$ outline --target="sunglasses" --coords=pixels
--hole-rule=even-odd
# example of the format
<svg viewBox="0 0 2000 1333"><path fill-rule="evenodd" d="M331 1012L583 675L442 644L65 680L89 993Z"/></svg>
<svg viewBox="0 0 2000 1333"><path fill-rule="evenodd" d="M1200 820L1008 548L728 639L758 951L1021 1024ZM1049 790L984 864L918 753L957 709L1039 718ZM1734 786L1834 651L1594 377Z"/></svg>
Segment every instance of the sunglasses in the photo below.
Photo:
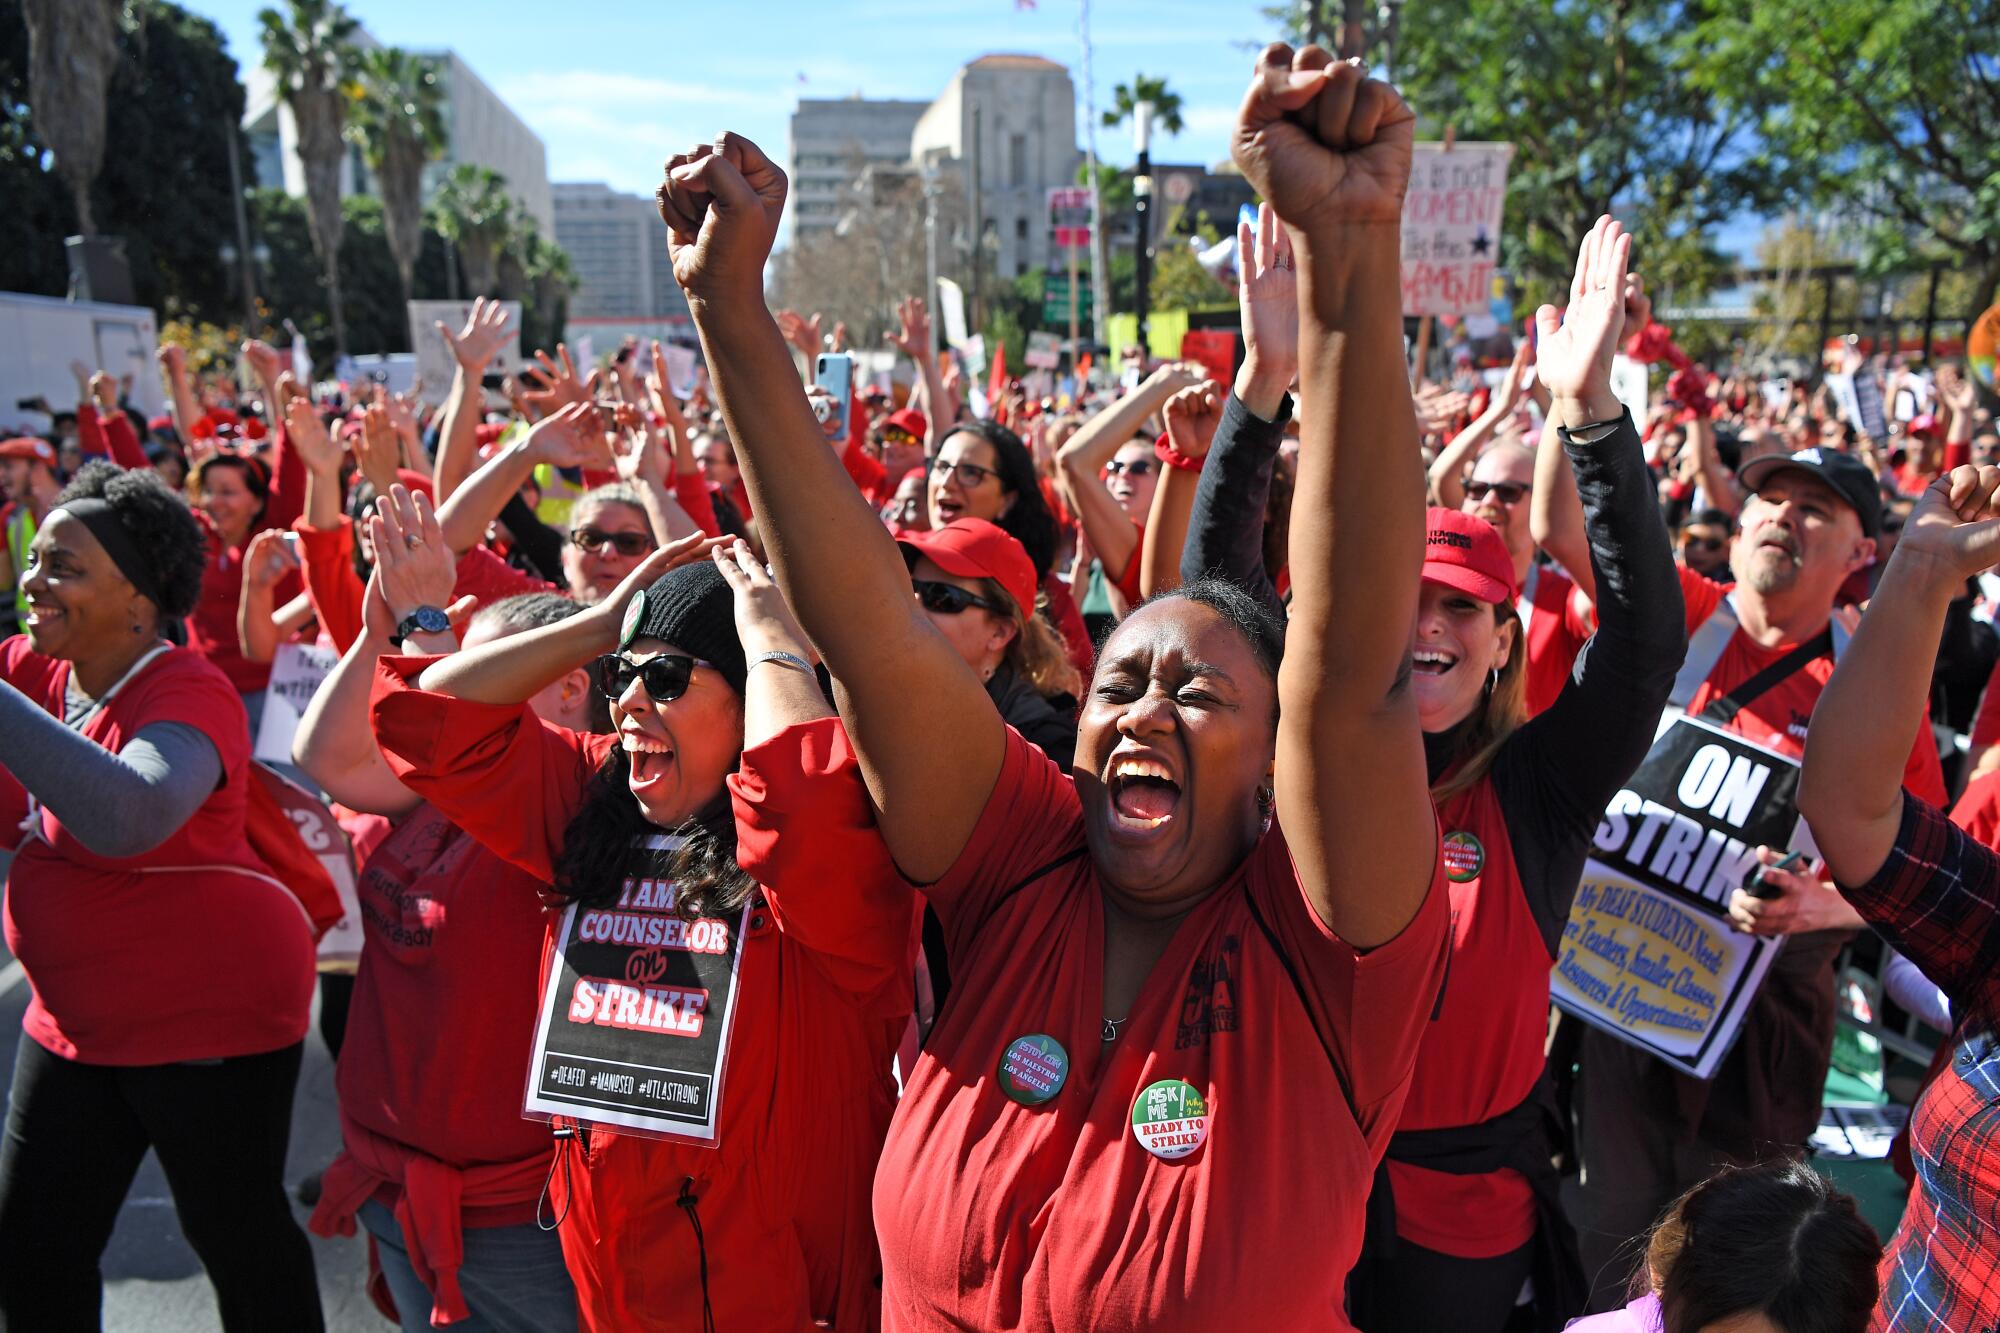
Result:
<svg viewBox="0 0 2000 1333"><path fill-rule="evenodd" d="M1464 487L1466 496L1475 503L1483 502L1490 494L1503 505L1510 506L1516 504L1528 494L1530 486L1519 483L1494 483L1470 482Z"/></svg>
<svg viewBox="0 0 2000 1333"><path fill-rule="evenodd" d="M694 667L713 666L710 662L680 654L660 654L638 664L618 653L607 653L596 658L592 664L592 676L597 686L608 698L617 699L627 691L635 678L641 681L650 699L657 704L669 703L687 692Z"/></svg>
<svg viewBox="0 0 2000 1333"><path fill-rule="evenodd" d="M1682 548L1688 550L1711 551L1719 549L1723 546L1723 542L1720 538L1688 536L1682 539Z"/></svg>
<svg viewBox="0 0 2000 1333"><path fill-rule="evenodd" d="M974 594L954 585L929 580L913 579L912 586L919 604L927 611L942 614L958 615L974 606L1001 615L1009 614L1008 609L990 599Z"/></svg>
<svg viewBox="0 0 2000 1333"><path fill-rule="evenodd" d="M916 442L916 436L901 427L887 426L882 429L882 439L889 444L905 445Z"/></svg>
<svg viewBox="0 0 2000 1333"><path fill-rule="evenodd" d="M1107 476L1114 476L1122 473L1136 478L1148 475L1154 470L1155 460L1141 458L1123 461L1114 459L1104 465L1104 470Z"/></svg>
<svg viewBox="0 0 2000 1333"><path fill-rule="evenodd" d="M970 490L978 487L988 478L998 478L998 471L967 462L953 463L940 457L932 465L932 475L942 478L948 474L954 475L961 487Z"/></svg>
<svg viewBox="0 0 2000 1333"><path fill-rule="evenodd" d="M633 532L608 533L593 527L586 527L570 531L568 540L579 549L591 554L597 554L608 545L615 549L619 556L630 558L640 557L655 549L656 543L649 534Z"/></svg>

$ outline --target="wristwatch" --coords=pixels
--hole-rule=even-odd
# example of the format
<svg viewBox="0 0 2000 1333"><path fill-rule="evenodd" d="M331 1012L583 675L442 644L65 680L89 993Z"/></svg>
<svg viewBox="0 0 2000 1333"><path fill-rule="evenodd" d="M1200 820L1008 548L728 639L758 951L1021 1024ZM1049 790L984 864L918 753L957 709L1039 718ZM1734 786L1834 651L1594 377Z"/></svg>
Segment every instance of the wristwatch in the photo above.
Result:
<svg viewBox="0 0 2000 1333"><path fill-rule="evenodd" d="M420 632L430 634L442 633L450 628L449 618L443 609L424 604L403 618L389 638L390 645L400 648L405 638L414 633Z"/></svg>

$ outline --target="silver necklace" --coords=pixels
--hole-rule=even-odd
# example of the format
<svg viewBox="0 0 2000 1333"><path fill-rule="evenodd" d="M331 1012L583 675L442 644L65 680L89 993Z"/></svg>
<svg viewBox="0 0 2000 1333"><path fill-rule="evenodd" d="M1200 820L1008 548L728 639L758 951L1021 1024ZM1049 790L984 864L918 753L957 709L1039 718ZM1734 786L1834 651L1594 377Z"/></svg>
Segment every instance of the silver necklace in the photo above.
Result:
<svg viewBox="0 0 2000 1333"><path fill-rule="evenodd" d="M1107 1018L1101 1019L1101 1041L1106 1044L1115 1041L1119 1035L1119 1028L1129 1019L1129 1015L1125 1018L1114 1020Z"/></svg>

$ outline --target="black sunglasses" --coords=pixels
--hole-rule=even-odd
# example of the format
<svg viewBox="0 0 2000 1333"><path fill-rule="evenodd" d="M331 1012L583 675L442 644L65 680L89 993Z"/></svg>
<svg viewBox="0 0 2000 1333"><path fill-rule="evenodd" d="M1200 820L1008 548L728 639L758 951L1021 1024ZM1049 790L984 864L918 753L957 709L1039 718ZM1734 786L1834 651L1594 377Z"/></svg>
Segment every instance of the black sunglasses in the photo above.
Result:
<svg viewBox="0 0 2000 1333"><path fill-rule="evenodd" d="M649 534L633 532L608 533L593 527L586 527L570 531L569 540L575 547L594 555L607 545L612 546L621 557L631 558L642 556L655 549L656 544Z"/></svg>
<svg viewBox="0 0 2000 1333"><path fill-rule="evenodd" d="M1722 539L1711 537L1687 536L1682 539L1683 549L1709 551L1720 549L1723 544Z"/></svg>
<svg viewBox="0 0 2000 1333"><path fill-rule="evenodd" d="M1471 482L1464 487L1467 497L1476 503L1483 501L1491 493L1504 505L1511 506L1518 503L1529 492L1529 485L1517 483L1493 483Z"/></svg>
<svg viewBox="0 0 2000 1333"><path fill-rule="evenodd" d="M660 654L638 664L618 653L607 653L596 658L592 665L593 678L598 687L608 698L617 699L627 691L635 678L641 681L650 699L657 704L668 703L682 696L688 688L693 669L698 666L714 666L710 662L679 654Z"/></svg>
<svg viewBox="0 0 2000 1333"><path fill-rule="evenodd" d="M1105 464L1106 475L1128 474L1134 477L1142 477L1152 473L1156 460L1142 458L1126 461L1114 459Z"/></svg>
<svg viewBox="0 0 2000 1333"><path fill-rule="evenodd" d="M918 601L924 610L942 614L958 615L973 606L998 614L1009 614L1008 610L992 600L967 591L955 585L913 578L912 586Z"/></svg>

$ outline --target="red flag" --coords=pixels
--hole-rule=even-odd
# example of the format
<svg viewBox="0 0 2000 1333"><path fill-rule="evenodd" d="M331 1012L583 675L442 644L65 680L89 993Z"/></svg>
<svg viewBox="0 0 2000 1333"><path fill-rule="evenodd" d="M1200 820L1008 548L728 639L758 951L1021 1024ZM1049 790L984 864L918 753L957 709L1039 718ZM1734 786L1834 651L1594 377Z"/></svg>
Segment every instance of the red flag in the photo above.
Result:
<svg viewBox="0 0 2000 1333"><path fill-rule="evenodd" d="M997 415L1002 394L1006 385L1007 377L1004 341L996 345L990 370L987 396L990 410Z"/></svg>

